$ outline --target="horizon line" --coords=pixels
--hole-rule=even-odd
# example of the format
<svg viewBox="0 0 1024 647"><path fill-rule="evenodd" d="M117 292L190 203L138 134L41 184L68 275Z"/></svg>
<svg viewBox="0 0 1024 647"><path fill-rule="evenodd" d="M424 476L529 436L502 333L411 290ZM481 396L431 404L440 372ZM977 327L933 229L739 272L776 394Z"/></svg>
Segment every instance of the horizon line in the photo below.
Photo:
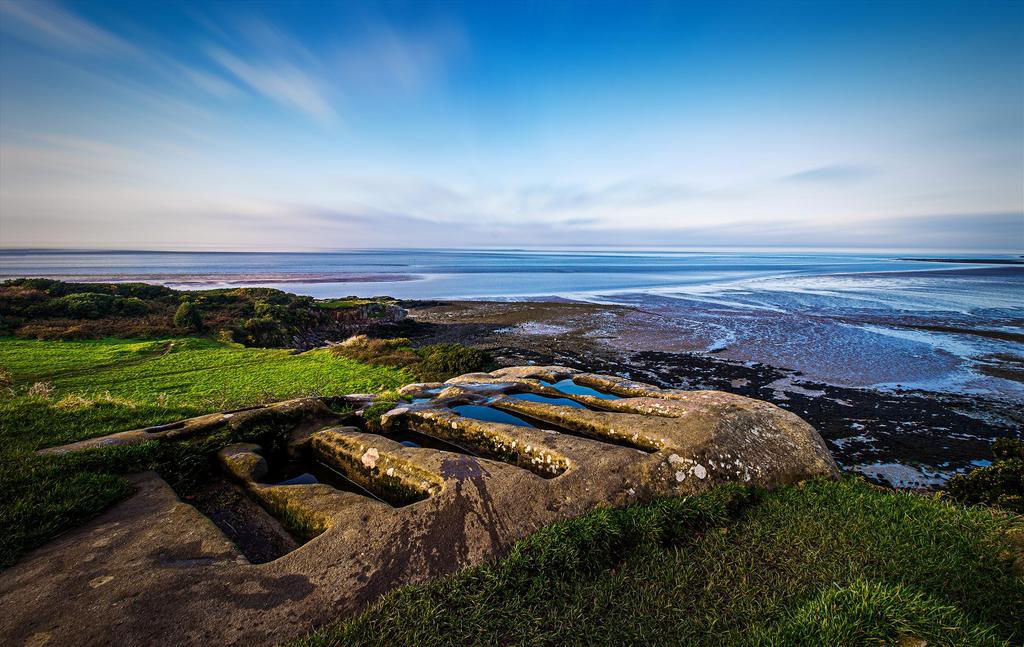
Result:
<svg viewBox="0 0 1024 647"><path fill-rule="evenodd" d="M379 246L331 248L283 249L198 249L176 248L171 249L107 248L102 247L86 248L0 246L0 254L253 254L276 254L283 255L351 253L360 252L461 252L484 251L496 252L585 251L589 250L700 253L712 251L725 252L749 252L761 250L779 252L829 252L842 253L911 254L936 253L963 255L1006 255L1024 257L1024 249L990 249L883 247L790 246L780 245L737 245L731 246L709 245L581 244L559 245L472 246L456 247L389 247Z"/></svg>

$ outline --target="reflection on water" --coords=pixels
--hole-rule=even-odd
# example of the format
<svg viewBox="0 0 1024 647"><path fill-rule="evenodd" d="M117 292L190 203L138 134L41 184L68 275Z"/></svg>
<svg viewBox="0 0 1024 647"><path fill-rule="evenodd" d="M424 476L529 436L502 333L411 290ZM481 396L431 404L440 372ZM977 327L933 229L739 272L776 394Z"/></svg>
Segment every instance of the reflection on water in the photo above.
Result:
<svg viewBox="0 0 1024 647"><path fill-rule="evenodd" d="M526 427L533 427L535 426L518 417L500 410L484 406L476 405L461 405L450 408L455 412L468 418L489 422L508 424Z"/></svg>
<svg viewBox="0 0 1024 647"><path fill-rule="evenodd" d="M341 472L322 462L309 458L304 458L290 461L277 470L272 469L270 474L264 479L267 483L280 486L321 484L328 485L338 490L356 493L377 498L366 490L345 477Z"/></svg>
<svg viewBox="0 0 1024 647"><path fill-rule="evenodd" d="M583 409L587 408L583 404L567 398L560 398L552 397L531 393L516 393L514 394L509 394L509 397L521 400L555 405L568 406Z"/></svg>
<svg viewBox="0 0 1024 647"><path fill-rule="evenodd" d="M621 399L620 396L602 392L589 387L577 384L570 379L565 379L554 383L543 382L541 383L552 387L564 393L575 395L585 395L607 400L614 400Z"/></svg>

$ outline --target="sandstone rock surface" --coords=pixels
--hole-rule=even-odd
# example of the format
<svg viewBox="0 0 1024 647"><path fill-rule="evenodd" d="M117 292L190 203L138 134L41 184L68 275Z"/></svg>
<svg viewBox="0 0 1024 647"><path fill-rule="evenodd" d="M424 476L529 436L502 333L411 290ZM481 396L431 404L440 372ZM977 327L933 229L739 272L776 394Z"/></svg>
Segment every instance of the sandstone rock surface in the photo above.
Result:
<svg viewBox="0 0 1024 647"><path fill-rule="evenodd" d="M140 492L82 528L61 537L0 575L0 644L17 644L47 638L54 644L198 644L269 645L301 635L313 627L359 610L395 586L429 580L504 553L512 543L544 525L601 506L618 505L659 494L692 494L729 480L770 487L838 473L833 459L815 430L797 416L766 403L719 392L662 389L624 379L551 366L519 367L457 377L444 384L410 385L401 391L411 400L381 417L377 434L332 422L330 410L318 399L299 400L218 418L206 416L153 432L124 432L117 440L159 437L168 442L191 438L211 426L263 421L267 416L294 429L291 449L345 477L352 486L335 488L324 482L289 484L267 482L267 462L256 445L232 445L219 452L224 469L270 512L319 536L270 563L251 565L201 513L181 502L155 474L140 478ZM109 437L68 448L103 446Z"/></svg>

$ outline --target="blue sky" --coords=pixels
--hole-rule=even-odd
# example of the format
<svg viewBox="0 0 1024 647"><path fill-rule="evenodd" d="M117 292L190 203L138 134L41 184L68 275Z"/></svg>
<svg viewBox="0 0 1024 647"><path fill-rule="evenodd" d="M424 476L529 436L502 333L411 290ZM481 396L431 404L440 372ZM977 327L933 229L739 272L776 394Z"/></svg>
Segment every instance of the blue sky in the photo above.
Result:
<svg viewBox="0 0 1024 647"><path fill-rule="evenodd" d="M1021 250L1024 246L1024 2L661 2L355 3L299 2L163 3L0 0L0 245L30 247L299 250L386 246L638 245L928 248Z"/></svg>

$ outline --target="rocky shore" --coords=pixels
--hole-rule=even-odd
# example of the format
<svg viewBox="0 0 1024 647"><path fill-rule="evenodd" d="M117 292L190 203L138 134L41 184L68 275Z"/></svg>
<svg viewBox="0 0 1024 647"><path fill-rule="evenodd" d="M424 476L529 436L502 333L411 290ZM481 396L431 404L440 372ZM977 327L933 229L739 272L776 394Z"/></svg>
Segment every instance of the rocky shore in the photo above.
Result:
<svg viewBox="0 0 1024 647"><path fill-rule="evenodd" d="M908 488L932 488L940 485L953 474L991 460L991 443L1000 436L1020 436L1023 418L1013 403L1001 399L913 390L856 388L807 380L800 372L778 366L724 359L713 353L680 352L679 331L639 308L564 301L531 302L411 301L402 304L411 314L398 333L418 343L458 342L490 351L502 365L559 364L586 371L612 373L664 387L688 389L713 389L766 400L803 417L818 429L843 470L859 472L880 483Z"/></svg>

